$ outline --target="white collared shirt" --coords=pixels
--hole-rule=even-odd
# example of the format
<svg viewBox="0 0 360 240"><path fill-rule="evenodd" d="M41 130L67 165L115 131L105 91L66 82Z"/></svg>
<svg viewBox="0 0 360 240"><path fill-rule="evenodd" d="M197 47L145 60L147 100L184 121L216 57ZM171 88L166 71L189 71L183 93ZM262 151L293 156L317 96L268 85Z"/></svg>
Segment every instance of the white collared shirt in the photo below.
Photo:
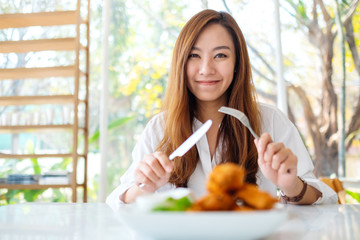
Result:
<svg viewBox="0 0 360 240"><path fill-rule="evenodd" d="M333 190L314 176L313 171L314 167L309 155L296 128L286 116L274 106L260 103L260 108L262 116L261 133L265 132L269 133L274 142L282 142L286 147L291 149L298 159L298 175L310 185L319 190L323 194L314 204L333 203L337 203L337 195ZM163 137L163 125L164 127L163 112L152 118L146 126L132 153L133 162L125 173L120 179L121 183L106 199L106 203L115 210L123 203L120 198L127 190L135 184L134 176L134 172L139 162L142 161L144 155L153 153ZM210 153L208 141L205 134L196 144L200 159L193 174L189 177L188 186L197 198L206 195L206 185L207 177L215 166L221 161L222 154L221 144L219 144L212 159ZM277 193L277 187L270 181L264 177L259 169L257 176L257 183L260 189L268 192L275 197ZM175 188L172 184L168 183L156 191L159 192ZM199 120L195 119L193 126L193 131L196 131L202 124Z"/></svg>

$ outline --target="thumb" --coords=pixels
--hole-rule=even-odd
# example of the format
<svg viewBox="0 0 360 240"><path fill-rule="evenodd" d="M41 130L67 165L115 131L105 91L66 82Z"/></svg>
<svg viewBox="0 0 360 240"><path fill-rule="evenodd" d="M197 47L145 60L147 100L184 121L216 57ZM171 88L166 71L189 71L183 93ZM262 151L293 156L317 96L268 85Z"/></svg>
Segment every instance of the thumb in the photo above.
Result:
<svg viewBox="0 0 360 240"><path fill-rule="evenodd" d="M264 160L263 155L265 153L261 153L258 147L259 141L259 139L255 139L254 142L257 149L258 155L258 165L260 166L264 164Z"/></svg>

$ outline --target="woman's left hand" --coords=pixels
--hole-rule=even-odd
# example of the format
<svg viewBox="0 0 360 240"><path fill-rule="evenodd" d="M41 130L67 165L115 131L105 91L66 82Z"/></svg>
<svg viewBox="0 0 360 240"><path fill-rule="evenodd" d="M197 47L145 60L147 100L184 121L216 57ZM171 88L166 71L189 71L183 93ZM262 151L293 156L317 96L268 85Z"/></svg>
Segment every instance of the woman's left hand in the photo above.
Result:
<svg viewBox="0 0 360 240"><path fill-rule="evenodd" d="M273 142L272 137L267 133L263 133L260 138L255 140L255 144L257 148L258 152L258 161L259 167L265 177L267 178L282 190L289 189L293 187L296 183L297 175L297 158L290 149L285 147L283 143L277 143Z"/></svg>

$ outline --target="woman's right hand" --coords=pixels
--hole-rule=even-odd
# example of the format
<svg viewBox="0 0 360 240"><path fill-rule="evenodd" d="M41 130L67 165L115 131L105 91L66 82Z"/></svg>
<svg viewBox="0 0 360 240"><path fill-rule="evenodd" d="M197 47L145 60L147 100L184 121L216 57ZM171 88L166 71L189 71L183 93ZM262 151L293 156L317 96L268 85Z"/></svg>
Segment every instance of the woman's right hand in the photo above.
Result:
<svg viewBox="0 0 360 240"><path fill-rule="evenodd" d="M168 183L171 173L173 169L173 161L170 161L167 155L162 152L154 152L153 154L145 155L143 159L135 170L135 182L137 186L141 186L142 190L149 193L154 192L159 188L167 183Z"/></svg>

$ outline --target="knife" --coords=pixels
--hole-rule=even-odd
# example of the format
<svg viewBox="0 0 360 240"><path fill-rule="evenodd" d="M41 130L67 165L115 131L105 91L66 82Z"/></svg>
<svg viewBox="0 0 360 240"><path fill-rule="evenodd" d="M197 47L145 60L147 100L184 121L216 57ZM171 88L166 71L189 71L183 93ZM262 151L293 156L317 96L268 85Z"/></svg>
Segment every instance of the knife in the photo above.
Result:
<svg viewBox="0 0 360 240"><path fill-rule="evenodd" d="M212 124L212 120L207 120L204 124L187 139L173 152L170 154L169 159L169 160L173 160L176 157L180 157L190 150L190 148L194 146L200 139L210 128ZM142 188L146 185L143 183L142 183L138 185L140 186L138 187Z"/></svg>
<svg viewBox="0 0 360 240"><path fill-rule="evenodd" d="M169 159L169 160L173 160L176 157L180 157L184 155L189 149L195 145L204 134L208 131L212 124L212 120L208 120L196 131L186 140L172 153L170 154Z"/></svg>

